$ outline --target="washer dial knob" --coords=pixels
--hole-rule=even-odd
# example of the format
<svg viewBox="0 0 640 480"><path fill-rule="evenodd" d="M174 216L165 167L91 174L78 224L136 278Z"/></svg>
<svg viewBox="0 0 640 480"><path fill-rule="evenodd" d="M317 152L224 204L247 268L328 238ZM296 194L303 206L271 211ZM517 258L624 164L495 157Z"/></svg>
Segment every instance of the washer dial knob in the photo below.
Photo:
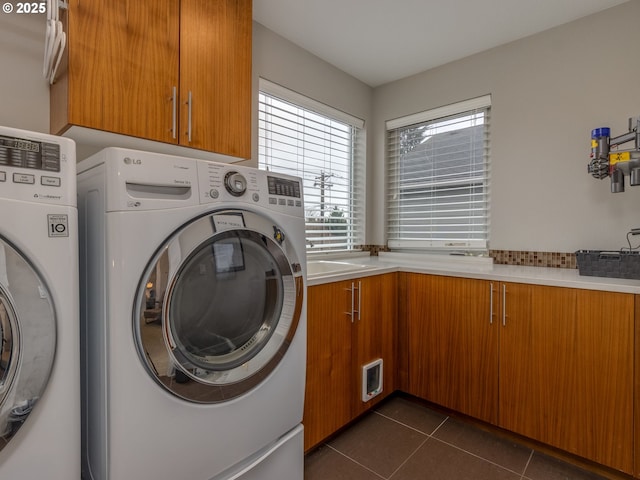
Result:
<svg viewBox="0 0 640 480"><path fill-rule="evenodd" d="M229 171L225 176L224 184L226 189L231 195L236 196L241 196L245 193L247 186L247 182L244 176L239 173L235 171Z"/></svg>

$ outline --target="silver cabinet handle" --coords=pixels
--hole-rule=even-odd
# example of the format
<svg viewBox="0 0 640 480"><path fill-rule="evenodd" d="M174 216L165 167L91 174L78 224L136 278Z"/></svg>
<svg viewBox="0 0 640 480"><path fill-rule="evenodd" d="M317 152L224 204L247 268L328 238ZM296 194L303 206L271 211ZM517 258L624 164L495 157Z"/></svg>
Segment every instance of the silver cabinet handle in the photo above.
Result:
<svg viewBox="0 0 640 480"><path fill-rule="evenodd" d="M504 283L502 286L503 291L502 300L503 300L502 305L502 322L503 326L506 326L506 286Z"/></svg>
<svg viewBox="0 0 640 480"><path fill-rule="evenodd" d="M361 303L361 281L359 281L359 285L358 290L359 294L358 305L358 320L360 320L361 308L362 308Z"/></svg>
<svg viewBox="0 0 640 480"><path fill-rule="evenodd" d="M188 98L187 102L188 108L188 131L187 129L188 142L191 143L192 139L192 91L188 91Z"/></svg>
<svg viewBox="0 0 640 480"><path fill-rule="evenodd" d="M350 290L348 287L346 290L351 292L351 311L349 312L345 312L345 314L351 316L351 323L354 323L354 315L355 309L354 311L355 305L355 287L354 282L352 282Z"/></svg>
<svg viewBox="0 0 640 480"><path fill-rule="evenodd" d="M357 318L359 322L361 319L361 281L359 281L358 284L358 303Z"/></svg>
<svg viewBox="0 0 640 480"><path fill-rule="evenodd" d="M493 323L493 313L494 315L493 308L493 303L494 299L493 295L494 293L493 282L490 282L490 325L494 324Z"/></svg>
<svg viewBox="0 0 640 480"><path fill-rule="evenodd" d="M173 85L172 91L172 95L171 99L172 103L172 135L173 139L177 139L177 87Z"/></svg>

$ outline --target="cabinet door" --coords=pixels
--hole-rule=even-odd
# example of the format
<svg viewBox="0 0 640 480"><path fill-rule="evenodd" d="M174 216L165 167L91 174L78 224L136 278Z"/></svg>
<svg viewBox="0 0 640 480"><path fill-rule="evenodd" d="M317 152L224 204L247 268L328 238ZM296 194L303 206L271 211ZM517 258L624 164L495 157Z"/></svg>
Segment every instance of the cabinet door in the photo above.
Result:
<svg viewBox="0 0 640 480"><path fill-rule="evenodd" d="M633 459L633 330L634 300L633 295L530 285L505 284L505 325L500 332L500 426L605 465L630 473Z"/></svg>
<svg viewBox="0 0 640 480"><path fill-rule="evenodd" d="M191 147L243 158L251 158L251 64L252 0L180 0L180 96L181 100L180 127L180 144Z"/></svg>
<svg viewBox="0 0 640 480"><path fill-rule="evenodd" d="M177 142L172 137L172 87L178 85L179 2L169 0L141 0L133 2L118 2L101 0L69 2L68 19L68 70L52 88L52 131L59 134L69 124L166 142Z"/></svg>
<svg viewBox="0 0 640 480"><path fill-rule="evenodd" d="M408 277L408 303L403 307L406 315L409 351L409 389L412 394L452 409L492 423L497 422L498 369L498 325L492 313L491 298L493 285L489 282L479 280L415 274Z"/></svg>
<svg viewBox="0 0 640 480"><path fill-rule="evenodd" d="M635 358L634 393L634 398L635 402L634 409L634 421L635 439L634 443L635 447L635 459L634 478L640 478L640 295L635 295L635 339L634 343L636 350Z"/></svg>
<svg viewBox="0 0 640 480"><path fill-rule="evenodd" d="M345 281L308 287L307 297L308 326L307 349L307 367L304 414L303 420L306 451L346 424L352 419L352 393L353 389L352 368L352 319L345 313L351 311L350 281Z"/></svg>
<svg viewBox="0 0 640 480"><path fill-rule="evenodd" d="M354 323L354 336L353 341L354 347L353 364L355 369L354 374L354 415L360 414L373 406L395 390L396 325L397 297L397 279L396 274L388 274L367 277L354 281L358 289L358 310ZM362 366L379 359L383 359L383 392L365 403L362 399Z"/></svg>

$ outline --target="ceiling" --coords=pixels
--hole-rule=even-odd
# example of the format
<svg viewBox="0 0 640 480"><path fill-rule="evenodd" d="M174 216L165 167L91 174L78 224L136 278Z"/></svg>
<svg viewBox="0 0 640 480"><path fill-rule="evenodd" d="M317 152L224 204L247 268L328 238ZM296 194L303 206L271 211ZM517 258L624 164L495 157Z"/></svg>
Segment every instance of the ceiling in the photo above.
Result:
<svg viewBox="0 0 640 480"><path fill-rule="evenodd" d="M375 87L548 29L626 2L628 0L258 0L252 3L254 20L292 42L369 85Z"/></svg>

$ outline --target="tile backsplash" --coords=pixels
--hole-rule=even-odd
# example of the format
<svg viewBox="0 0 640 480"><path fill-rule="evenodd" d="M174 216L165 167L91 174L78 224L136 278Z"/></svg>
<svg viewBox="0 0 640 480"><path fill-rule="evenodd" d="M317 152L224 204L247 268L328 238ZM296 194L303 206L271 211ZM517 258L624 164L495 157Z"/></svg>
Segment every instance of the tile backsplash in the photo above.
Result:
<svg viewBox="0 0 640 480"><path fill-rule="evenodd" d="M369 251L371 256L378 256L379 251L380 252L387 252L391 251L387 246L381 245L362 245L358 247L356 247L364 251Z"/></svg>
<svg viewBox="0 0 640 480"><path fill-rule="evenodd" d="M577 269L576 257L574 253L550 252L521 251L505 250L490 250L489 254L494 260L494 264L530 266Z"/></svg>
<svg viewBox="0 0 640 480"><path fill-rule="evenodd" d="M576 269L577 265L575 253L553 252L519 251L513 250L489 250L489 256L493 258L495 264L529 266ZM375 245L361 245L362 250L369 251L372 256L377 256L379 252L386 252L391 250L387 246Z"/></svg>

